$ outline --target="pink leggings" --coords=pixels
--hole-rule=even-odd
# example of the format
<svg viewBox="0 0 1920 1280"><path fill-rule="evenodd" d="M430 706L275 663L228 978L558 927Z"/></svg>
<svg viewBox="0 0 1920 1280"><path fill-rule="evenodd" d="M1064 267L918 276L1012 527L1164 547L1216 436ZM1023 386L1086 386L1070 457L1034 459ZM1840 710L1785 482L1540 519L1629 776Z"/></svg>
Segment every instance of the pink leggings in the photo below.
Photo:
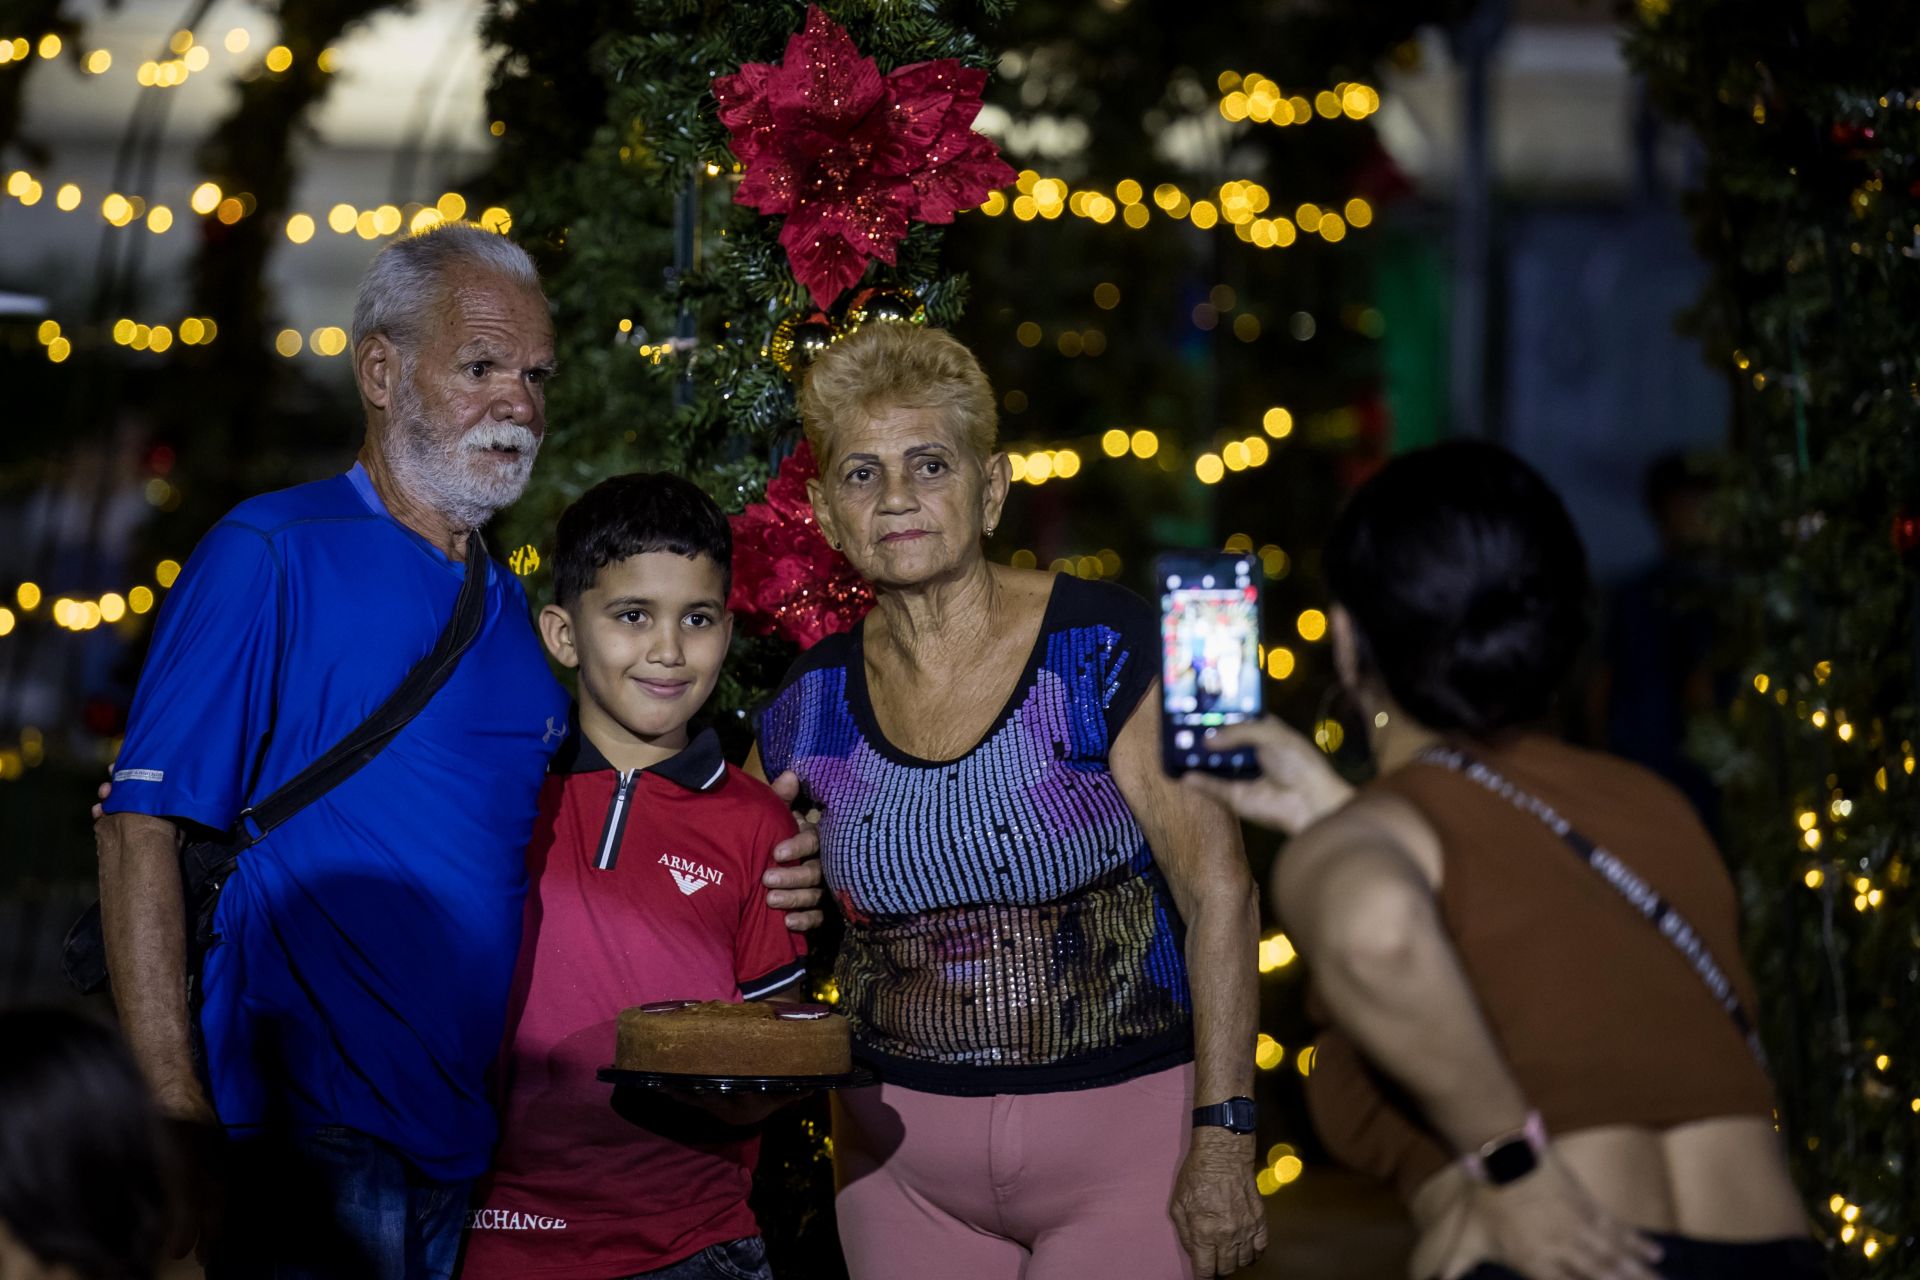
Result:
<svg viewBox="0 0 1920 1280"><path fill-rule="evenodd" d="M852 1280L1121 1280L1191 1280L1191 1267L1168 1214L1173 1184L1189 1143L1194 1071L1190 1064L1106 1087L1044 1094L949 1097L886 1085L843 1091L834 1098L834 1144L839 1232Z"/></svg>

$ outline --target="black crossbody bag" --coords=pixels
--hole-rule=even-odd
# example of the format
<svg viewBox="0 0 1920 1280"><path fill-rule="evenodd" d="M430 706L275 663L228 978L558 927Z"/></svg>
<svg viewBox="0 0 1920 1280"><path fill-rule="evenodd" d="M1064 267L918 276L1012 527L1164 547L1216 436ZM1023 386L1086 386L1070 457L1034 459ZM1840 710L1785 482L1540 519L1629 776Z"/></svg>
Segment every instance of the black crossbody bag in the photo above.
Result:
<svg viewBox="0 0 1920 1280"><path fill-rule="evenodd" d="M1573 854L1634 908L1677 949L1728 1016L1763 1070L1767 1069L1767 1057L1754 1022L1742 1004L1733 983L1692 925L1647 882L1609 851L1583 835L1547 803L1530 794L1481 761L1456 747L1443 745L1426 748L1415 759L1449 769L1540 821Z"/></svg>
<svg viewBox="0 0 1920 1280"><path fill-rule="evenodd" d="M368 718L302 771L264 799L243 810L230 831L207 839L185 841L180 850L180 872L185 913L189 1007L197 1010L200 972L207 950L216 939L213 920L220 892L247 849L371 762L441 689L477 636L484 621L488 554L477 530L468 536L464 578L452 615L429 652L416 663L399 686ZM103 991L110 985L99 901L85 910L65 936L62 965L69 982L85 995Z"/></svg>

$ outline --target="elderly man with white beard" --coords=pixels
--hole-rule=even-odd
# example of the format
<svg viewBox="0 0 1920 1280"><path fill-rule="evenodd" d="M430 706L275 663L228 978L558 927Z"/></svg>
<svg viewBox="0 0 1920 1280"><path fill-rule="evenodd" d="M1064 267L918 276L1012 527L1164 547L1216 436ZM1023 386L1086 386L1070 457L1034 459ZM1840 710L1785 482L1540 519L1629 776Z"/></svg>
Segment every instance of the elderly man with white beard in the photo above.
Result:
<svg viewBox="0 0 1920 1280"><path fill-rule="evenodd" d="M227 830L367 718L436 644L465 579L469 538L523 492L545 431L544 387L554 368L553 330L533 262L513 243L474 226L452 225L389 244L362 278L354 311L354 369L367 423L364 447L348 474L244 501L205 535L162 610L97 833L107 959L123 1027L164 1111L202 1135L224 1133L225 1211L203 1196L192 1220L211 1276L449 1277L454 1266L469 1182L485 1169L496 1134L486 1077L501 1040L522 920L527 846L546 763L568 730L568 699L549 671L516 579L488 560L482 628L430 702L369 762L245 850L217 898L212 941L198 975L188 968L178 850L184 837ZM818 870L810 831L777 849L767 897L795 929L817 923Z"/></svg>

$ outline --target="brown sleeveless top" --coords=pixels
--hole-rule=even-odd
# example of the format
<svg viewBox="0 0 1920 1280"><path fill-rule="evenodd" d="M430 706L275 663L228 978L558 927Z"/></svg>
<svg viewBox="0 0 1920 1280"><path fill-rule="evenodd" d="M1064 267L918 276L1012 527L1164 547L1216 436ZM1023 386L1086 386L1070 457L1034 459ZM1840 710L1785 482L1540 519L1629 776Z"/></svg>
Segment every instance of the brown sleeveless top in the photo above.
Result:
<svg viewBox="0 0 1920 1280"><path fill-rule="evenodd" d="M1366 787L1414 805L1439 836L1444 866L1438 899L1442 920L1502 1055L1551 1134L1620 1123L1662 1129L1714 1116L1772 1114L1772 1085L1730 1019L1680 952L1537 819L1445 767L1415 763ZM1543 736L1525 735L1495 745L1472 744L1471 752L1525 791L1553 805L1580 833L1605 846L1688 919L1734 984L1750 1017L1755 1011L1755 988L1739 949L1736 892L1715 845L1680 792L1640 767ZM1343 1163L1395 1182L1404 1197L1454 1157L1407 1100L1370 1068L1345 1034L1329 1027L1320 1039L1306 1092L1321 1139Z"/></svg>

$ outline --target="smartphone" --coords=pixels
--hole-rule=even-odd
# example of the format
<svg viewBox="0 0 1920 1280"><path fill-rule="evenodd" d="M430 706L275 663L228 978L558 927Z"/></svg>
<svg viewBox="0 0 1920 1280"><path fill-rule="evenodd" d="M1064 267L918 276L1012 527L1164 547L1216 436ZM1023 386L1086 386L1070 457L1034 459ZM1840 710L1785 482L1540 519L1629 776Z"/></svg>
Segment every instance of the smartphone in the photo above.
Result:
<svg viewBox="0 0 1920 1280"><path fill-rule="evenodd" d="M1262 675L1259 650L1261 606L1259 563L1251 553L1192 551L1163 553L1154 563L1160 594L1162 654L1162 766L1171 777L1195 770L1235 779L1259 775L1253 750L1222 751L1208 747L1208 731L1262 715Z"/></svg>

